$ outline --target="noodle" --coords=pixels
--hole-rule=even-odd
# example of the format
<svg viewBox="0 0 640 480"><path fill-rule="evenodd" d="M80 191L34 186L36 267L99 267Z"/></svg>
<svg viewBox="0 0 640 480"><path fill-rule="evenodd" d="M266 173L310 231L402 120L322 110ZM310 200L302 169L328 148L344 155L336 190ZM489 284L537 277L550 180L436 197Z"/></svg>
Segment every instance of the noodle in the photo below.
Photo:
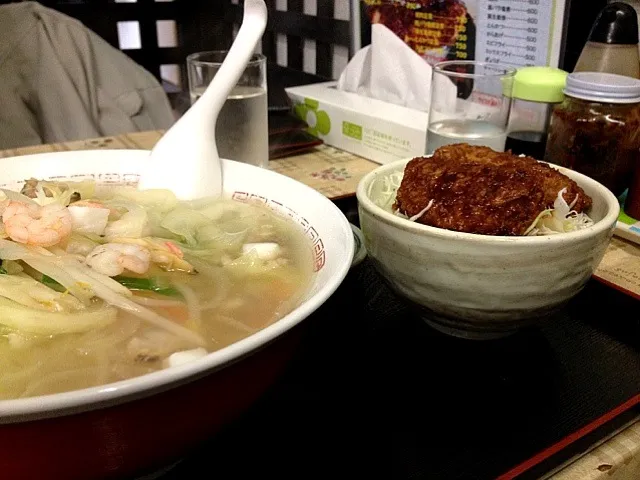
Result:
<svg viewBox="0 0 640 480"><path fill-rule="evenodd" d="M179 301L160 299L134 295L132 298L133 301L141 305L149 307L178 307L184 305L184 303Z"/></svg>
<svg viewBox="0 0 640 480"><path fill-rule="evenodd" d="M202 323L201 313L201 309L198 304L198 300L196 295L192 289L186 285L174 283L173 285L176 290L181 293L185 300L188 308L189 314L189 320L193 322L197 327L200 327Z"/></svg>
<svg viewBox="0 0 640 480"><path fill-rule="evenodd" d="M140 327L141 322L135 318L127 318L126 321L119 321L115 328L111 326L101 330L94 330L87 333L82 337L78 342L86 346L81 350L88 351L92 349L99 349L109 345L116 345L122 343L136 333ZM111 333L110 330L116 330Z"/></svg>
<svg viewBox="0 0 640 480"><path fill-rule="evenodd" d="M203 311L214 309L219 307L223 301L227 296L229 289L228 282L221 277L216 284L214 290L214 294L209 301L200 306Z"/></svg>
<svg viewBox="0 0 640 480"><path fill-rule="evenodd" d="M257 329L252 328L248 326L241 322L229 317L221 315L218 318L220 321L237 329L245 333L249 334L254 333Z"/></svg>
<svg viewBox="0 0 640 480"><path fill-rule="evenodd" d="M91 385L97 385L101 383L97 379L101 370L100 366L95 367L75 369L76 370L68 370L54 373L50 373L42 379L30 382L21 397L27 397L42 394L53 391L63 391L62 385L66 384L75 379L78 384L87 378L92 379L89 383Z"/></svg>

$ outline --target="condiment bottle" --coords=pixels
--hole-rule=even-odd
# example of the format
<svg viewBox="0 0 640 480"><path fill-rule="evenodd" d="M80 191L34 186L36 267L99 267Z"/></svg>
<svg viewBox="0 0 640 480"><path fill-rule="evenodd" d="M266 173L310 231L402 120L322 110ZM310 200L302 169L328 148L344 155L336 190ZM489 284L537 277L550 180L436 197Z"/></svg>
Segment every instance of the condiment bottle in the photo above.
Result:
<svg viewBox="0 0 640 480"><path fill-rule="evenodd" d="M626 3L616 2L608 5L600 12L591 30L588 41L583 49L573 72L603 72L617 74L640 79L640 59L638 47L638 19L635 9Z"/></svg>
<svg viewBox="0 0 640 480"><path fill-rule="evenodd" d="M510 150L514 154L524 154L539 159L543 159L545 151L550 117L554 105L560 103L564 100L563 90L566 82L567 72L556 68L546 67L525 67L518 70L514 78L512 94L513 98L510 115L509 131L506 142L505 150Z"/></svg>
<svg viewBox="0 0 640 480"><path fill-rule="evenodd" d="M640 80L618 75L594 72L574 72L567 77L564 102L553 108L544 160L556 164L576 170L598 181L610 189L614 194L619 195L630 185L632 173L639 160L640 152Z"/></svg>

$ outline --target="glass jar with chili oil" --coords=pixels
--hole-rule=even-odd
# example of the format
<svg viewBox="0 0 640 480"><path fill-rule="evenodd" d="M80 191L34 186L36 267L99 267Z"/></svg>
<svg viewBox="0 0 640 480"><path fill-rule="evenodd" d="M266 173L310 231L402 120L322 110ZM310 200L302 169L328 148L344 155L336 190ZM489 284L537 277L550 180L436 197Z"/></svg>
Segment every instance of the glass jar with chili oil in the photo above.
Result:
<svg viewBox="0 0 640 480"><path fill-rule="evenodd" d="M544 160L549 162L576 170L602 183L616 195L620 195L629 187L635 167L640 161L640 80L614 74L591 72L574 72L567 77L564 103L555 106L552 114Z"/></svg>

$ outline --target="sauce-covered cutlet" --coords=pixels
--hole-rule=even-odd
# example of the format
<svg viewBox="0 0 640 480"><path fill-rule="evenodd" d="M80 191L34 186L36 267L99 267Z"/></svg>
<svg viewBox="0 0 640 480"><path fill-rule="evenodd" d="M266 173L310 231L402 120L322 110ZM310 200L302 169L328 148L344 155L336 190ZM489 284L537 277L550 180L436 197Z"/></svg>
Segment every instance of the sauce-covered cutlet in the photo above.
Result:
<svg viewBox="0 0 640 480"><path fill-rule="evenodd" d="M477 234L516 236L523 235L543 210L552 208L560 190L566 189L563 198L578 213L591 208L591 198L572 180L558 171L529 157L520 157L507 152L496 152L487 147L457 144L439 148L431 158L421 157L414 159L407 164L394 208L411 218L421 213L416 222L445 229Z"/></svg>

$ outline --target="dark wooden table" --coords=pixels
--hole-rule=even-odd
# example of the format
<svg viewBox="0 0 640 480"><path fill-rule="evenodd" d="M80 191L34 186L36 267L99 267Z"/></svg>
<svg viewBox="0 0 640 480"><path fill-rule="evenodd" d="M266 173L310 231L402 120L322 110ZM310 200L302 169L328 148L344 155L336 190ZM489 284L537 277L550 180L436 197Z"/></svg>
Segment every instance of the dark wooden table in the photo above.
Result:
<svg viewBox="0 0 640 480"><path fill-rule="evenodd" d="M567 442L566 438L640 393L640 321L623 321L610 312L638 309L638 302L595 281L565 309L548 322L499 341L477 342L447 337L431 329L412 309L386 287L368 260L352 271L337 293L304 324L305 340L286 374L246 415L163 476L162 480L196 478L203 471L221 480L272 477L280 479L340 478L427 479L495 479L549 449L517 478L534 480L581 452L638 415L637 407L619 413L587 435Z"/></svg>

